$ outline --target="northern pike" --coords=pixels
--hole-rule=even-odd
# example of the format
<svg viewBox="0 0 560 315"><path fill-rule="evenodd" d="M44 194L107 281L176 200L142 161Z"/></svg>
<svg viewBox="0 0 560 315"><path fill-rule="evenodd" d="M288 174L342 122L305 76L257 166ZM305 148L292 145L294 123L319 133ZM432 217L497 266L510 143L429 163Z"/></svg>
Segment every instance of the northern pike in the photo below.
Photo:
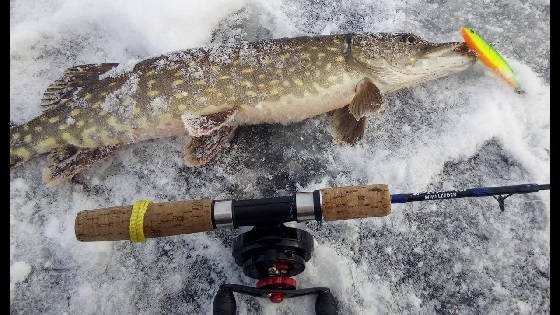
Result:
<svg viewBox="0 0 560 315"><path fill-rule="evenodd" d="M97 161L112 155L120 146L150 139L188 134L189 140L186 145L185 160L188 165L199 166L209 162L231 139L237 126L271 123L290 124L333 110L332 123L334 137L342 143L354 144L363 136L366 123L366 114L378 111L385 102L385 94L465 70L476 61L476 54L461 42L431 43L409 33L384 34L348 34L263 40L264 41L216 45L179 51L142 61L132 66L109 63L81 65L67 69L62 76L48 87L41 101L46 110L39 117L10 130L10 167L42 154L49 153L48 164L43 177L46 182L56 182L73 176Z"/></svg>

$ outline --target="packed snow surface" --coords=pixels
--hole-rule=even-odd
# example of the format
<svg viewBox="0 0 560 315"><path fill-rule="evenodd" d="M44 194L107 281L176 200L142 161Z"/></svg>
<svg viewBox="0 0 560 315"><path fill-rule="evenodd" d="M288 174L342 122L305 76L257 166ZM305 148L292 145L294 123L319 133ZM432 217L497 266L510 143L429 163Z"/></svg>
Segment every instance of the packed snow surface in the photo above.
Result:
<svg viewBox="0 0 560 315"><path fill-rule="evenodd" d="M352 32L411 32L433 42L461 41L460 27L472 27L496 48L512 66L526 94L519 95L479 62L462 73L388 95L386 107L370 117L364 139L355 147L339 147L332 139L328 114L290 125L265 125L240 128L228 149L202 169L183 166L184 137L143 142L126 147L114 156L71 181L50 189L40 179L47 160L42 156L10 171L10 307L13 314L211 314L213 296L222 282L254 285L254 280L244 276L231 255L231 240L243 230L226 230L149 240L139 245L127 241L79 243L74 236L74 219L79 210L128 204L140 199L164 201L210 197L216 199L270 197L334 186L388 183L392 194L526 183L548 183L550 179L550 5L547 0L471 1L324 0L320 1L272 0L237 1L225 0L188 1L60 0L10 0L10 121L19 125L41 114L40 99L47 86L71 66L103 62L121 62L112 75L130 68L133 62L177 50L222 42ZM549 191L508 197L504 213L491 197L395 205L388 217L336 222L295 224L315 235L315 251L304 272L296 277L299 287L329 286L339 302L341 314L417 314L446 313L521 314L550 312L550 212ZM267 300L236 295L240 314L298 314L314 312L314 298L295 298L276 305Z"/></svg>

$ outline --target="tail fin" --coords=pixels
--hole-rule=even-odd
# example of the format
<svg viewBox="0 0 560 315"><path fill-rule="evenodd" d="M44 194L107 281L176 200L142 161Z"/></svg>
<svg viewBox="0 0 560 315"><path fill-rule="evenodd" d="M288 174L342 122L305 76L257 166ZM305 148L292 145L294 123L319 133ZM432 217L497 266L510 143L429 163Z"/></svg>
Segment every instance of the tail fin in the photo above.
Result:
<svg viewBox="0 0 560 315"><path fill-rule="evenodd" d="M115 63L103 63L101 64L90 64L75 66L66 70L62 77L51 84L44 93L41 103L45 110L53 110L63 104L68 104L73 95L82 88L90 85L98 80L100 75L119 65ZM29 160L37 155L49 152L65 144L61 139L56 136L44 138L46 130L45 126L41 124L39 117L21 126L14 127L12 122L10 122L10 167L12 167Z"/></svg>

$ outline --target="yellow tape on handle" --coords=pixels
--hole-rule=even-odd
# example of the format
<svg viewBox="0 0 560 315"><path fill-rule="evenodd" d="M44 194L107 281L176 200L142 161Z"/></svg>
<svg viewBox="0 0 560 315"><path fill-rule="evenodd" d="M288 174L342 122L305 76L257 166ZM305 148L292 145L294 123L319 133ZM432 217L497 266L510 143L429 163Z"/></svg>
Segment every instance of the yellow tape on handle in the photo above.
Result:
<svg viewBox="0 0 560 315"><path fill-rule="evenodd" d="M134 203L130 218L129 227L130 240L133 242L145 242L146 240L143 227L144 223L144 218L147 210L152 201L148 200L139 200Z"/></svg>

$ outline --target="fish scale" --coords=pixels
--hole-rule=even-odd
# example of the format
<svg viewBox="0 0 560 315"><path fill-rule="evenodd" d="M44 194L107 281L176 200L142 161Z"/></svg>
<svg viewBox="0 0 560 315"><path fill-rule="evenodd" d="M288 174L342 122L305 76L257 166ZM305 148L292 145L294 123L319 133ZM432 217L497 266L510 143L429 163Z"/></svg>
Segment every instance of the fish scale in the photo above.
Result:
<svg viewBox="0 0 560 315"><path fill-rule="evenodd" d="M11 129L11 165L28 160L34 156L70 146L84 150L132 143L144 140L186 134L189 130L192 136L198 137L196 144L216 153L228 138L227 134L209 137L214 132L233 132L235 128L220 128L226 125L231 126L267 123L292 123L349 105L355 107L351 112L357 121L368 112L379 107L369 103L380 101L382 97L372 98L375 93L380 94L407 86L407 82L417 83L463 70L471 64L471 57L460 51L454 59L426 74L407 73L409 68L426 56L443 59L437 49L449 51L459 43L431 44L411 34L346 34L266 40L260 42L229 44L190 49L141 61L131 69L126 69L126 65L104 64L75 67L47 89L44 99L49 107L41 116L21 126ZM342 123L335 125L350 128L361 128L354 123ZM360 92L359 86L368 86L371 91ZM70 91L74 91L70 99L60 99ZM371 85L359 85L366 79ZM198 149L197 154L203 156L205 151ZM409 38L414 38L416 43L407 43ZM83 153L83 158L96 158Z"/></svg>

